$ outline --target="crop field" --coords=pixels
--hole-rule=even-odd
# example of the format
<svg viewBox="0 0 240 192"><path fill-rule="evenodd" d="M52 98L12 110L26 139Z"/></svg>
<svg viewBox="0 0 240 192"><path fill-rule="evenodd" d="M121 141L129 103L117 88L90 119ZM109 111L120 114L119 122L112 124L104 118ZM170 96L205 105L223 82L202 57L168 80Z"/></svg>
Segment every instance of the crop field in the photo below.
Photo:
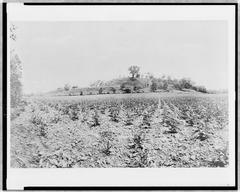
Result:
<svg viewBox="0 0 240 192"><path fill-rule="evenodd" d="M149 93L151 94L102 95L69 97L33 97L26 98L23 105L11 110L11 167L18 168L108 168L114 167L125 168L135 168L186 167L228 167L228 100L227 95L222 94L170 94Z"/></svg>

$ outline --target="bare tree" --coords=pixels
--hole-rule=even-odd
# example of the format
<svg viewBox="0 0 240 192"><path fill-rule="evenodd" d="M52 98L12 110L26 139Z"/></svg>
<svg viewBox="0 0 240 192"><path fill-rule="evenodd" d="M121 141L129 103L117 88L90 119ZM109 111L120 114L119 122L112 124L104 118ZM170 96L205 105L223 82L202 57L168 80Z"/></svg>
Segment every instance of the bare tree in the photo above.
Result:
<svg viewBox="0 0 240 192"><path fill-rule="evenodd" d="M17 27L13 24L11 24L10 29L10 39L14 41L16 41L17 36L16 35L16 31Z"/></svg>

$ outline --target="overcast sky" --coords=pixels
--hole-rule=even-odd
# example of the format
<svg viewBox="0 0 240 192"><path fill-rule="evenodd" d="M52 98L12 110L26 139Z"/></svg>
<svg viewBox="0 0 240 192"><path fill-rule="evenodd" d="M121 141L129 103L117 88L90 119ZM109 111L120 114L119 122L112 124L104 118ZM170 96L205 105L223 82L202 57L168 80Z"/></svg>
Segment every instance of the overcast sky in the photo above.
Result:
<svg viewBox="0 0 240 192"><path fill-rule="evenodd" d="M92 82L96 80L109 80L122 76L128 75L128 67L132 65L136 65L140 66L140 72L145 73L149 72L155 75L156 77L164 74L169 75L175 78L187 77L192 79L198 85L203 85L210 89L223 89L227 88L227 72L228 68L227 57L227 23L223 21L128 21L114 21L108 22L96 21L84 22L80 21L72 22L17 22L13 23L17 26L17 41L11 43L11 48L15 48L22 62L23 70L23 84L25 93L43 92L53 90L59 87L63 87L67 83L82 87L87 86Z"/></svg>

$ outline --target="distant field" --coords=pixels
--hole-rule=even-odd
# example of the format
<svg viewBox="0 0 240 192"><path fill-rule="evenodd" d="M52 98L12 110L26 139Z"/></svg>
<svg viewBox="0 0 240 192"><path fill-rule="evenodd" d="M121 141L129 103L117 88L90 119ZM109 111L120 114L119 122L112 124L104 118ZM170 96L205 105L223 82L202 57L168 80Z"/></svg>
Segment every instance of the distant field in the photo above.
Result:
<svg viewBox="0 0 240 192"><path fill-rule="evenodd" d="M210 94L195 92L184 92L181 91L177 92L173 92L153 93L142 93L122 94L110 94L92 95L72 96L45 96L31 97L29 98L44 100L44 99L51 100L88 100L109 99L114 98L118 99L125 98L151 98L170 97L180 97L185 96L204 97L212 97L210 98L219 97L227 97L227 95L226 93L216 94Z"/></svg>
<svg viewBox="0 0 240 192"><path fill-rule="evenodd" d="M228 167L228 103L227 94L182 93L159 93L91 95L83 96L59 96L29 97L23 106L12 110L11 119L11 167L24 168L49 168L96 167L100 168L107 167L141 168L149 167Z"/></svg>

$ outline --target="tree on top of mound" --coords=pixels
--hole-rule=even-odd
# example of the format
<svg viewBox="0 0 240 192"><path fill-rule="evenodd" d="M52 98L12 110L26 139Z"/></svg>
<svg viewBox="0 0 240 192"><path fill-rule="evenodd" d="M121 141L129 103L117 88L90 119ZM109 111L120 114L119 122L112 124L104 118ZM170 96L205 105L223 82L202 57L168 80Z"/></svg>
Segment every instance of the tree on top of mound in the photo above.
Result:
<svg viewBox="0 0 240 192"><path fill-rule="evenodd" d="M131 75L131 79L133 80L140 77L139 72L140 71L140 67L136 66L130 66L128 70L129 70Z"/></svg>

